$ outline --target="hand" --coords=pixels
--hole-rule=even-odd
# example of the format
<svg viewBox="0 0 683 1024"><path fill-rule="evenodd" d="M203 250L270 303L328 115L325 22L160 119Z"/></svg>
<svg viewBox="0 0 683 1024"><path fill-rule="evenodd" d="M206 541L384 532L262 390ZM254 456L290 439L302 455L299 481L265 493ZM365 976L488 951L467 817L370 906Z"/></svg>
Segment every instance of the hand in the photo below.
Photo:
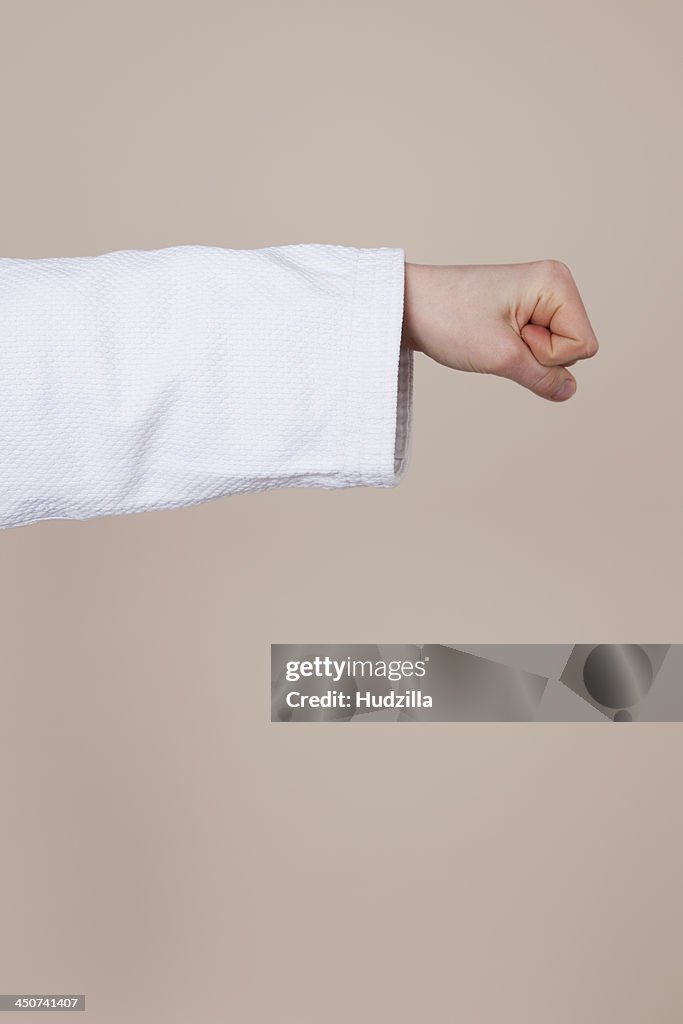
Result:
<svg viewBox="0 0 683 1024"><path fill-rule="evenodd" d="M406 264L403 342L410 347L423 352L439 363L454 369L494 374L515 381L541 397L558 402L571 398L576 389L576 380L566 367L597 354L598 343L569 268L558 260L542 260L516 264L441 266Z"/></svg>

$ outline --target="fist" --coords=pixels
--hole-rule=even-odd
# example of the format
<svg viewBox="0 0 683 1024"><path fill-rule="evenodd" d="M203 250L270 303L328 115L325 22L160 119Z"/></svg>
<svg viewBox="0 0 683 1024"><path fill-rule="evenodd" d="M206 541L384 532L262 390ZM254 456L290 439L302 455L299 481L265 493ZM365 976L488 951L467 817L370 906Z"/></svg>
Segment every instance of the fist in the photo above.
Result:
<svg viewBox="0 0 683 1024"><path fill-rule="evenodd" d="M576 380L567 367L597 354L598 343L570 269L558 260L541 260L528 263L454 266L437 266L406 264L403 343L450 368L497 375L515 381L542 398L557 402L568 400L576 391Z"/></svg>

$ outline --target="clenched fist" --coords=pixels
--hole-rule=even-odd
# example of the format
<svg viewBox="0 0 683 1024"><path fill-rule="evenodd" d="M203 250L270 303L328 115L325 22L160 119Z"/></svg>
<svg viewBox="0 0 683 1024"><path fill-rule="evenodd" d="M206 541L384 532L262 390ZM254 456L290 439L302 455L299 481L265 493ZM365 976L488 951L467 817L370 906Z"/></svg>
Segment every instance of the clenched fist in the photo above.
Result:
<svg viewBox="0 0 683 1024"><path fill-rule="evenodd" d="M597 354L598 343L569 268L556 259L514 264L468 265L463 266L406 264L403 343L450 368L498 375L516 382L542 397L558 403L570 398L576 390L576 380L566 367Z"/></svg>

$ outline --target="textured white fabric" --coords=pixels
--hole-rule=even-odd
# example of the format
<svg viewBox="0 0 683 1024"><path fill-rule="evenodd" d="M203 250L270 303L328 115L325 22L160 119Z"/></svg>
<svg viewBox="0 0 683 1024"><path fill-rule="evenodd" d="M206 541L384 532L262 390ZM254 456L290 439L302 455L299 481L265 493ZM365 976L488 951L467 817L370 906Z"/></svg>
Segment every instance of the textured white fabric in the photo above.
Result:
<svg viewBox="0 0 683 1024"><path fill-rule="evenodd" d="M370 249L328 244L304 243L243 250L187 245L155 250L128 250L81 258L0 259L0 528L57 518L87 519L95 516L174 508L240 492L290 486L392 486L401 478L407 455L412 399L413 354L400 345L404 292L404 250L397 248Z"/></svg>

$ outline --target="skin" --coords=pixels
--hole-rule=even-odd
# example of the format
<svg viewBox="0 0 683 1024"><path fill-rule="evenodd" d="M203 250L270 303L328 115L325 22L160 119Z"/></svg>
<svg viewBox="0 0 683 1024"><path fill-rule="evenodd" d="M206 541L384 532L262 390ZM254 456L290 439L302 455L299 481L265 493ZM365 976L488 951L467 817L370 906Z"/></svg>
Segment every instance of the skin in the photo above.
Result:
<svg viewBox="0 0 683 1024"><path fill-rule="evenodd" d="M406 263L403 343L448 367L459 370L494 374L514 381L541 397L554 402L564 402L576 392L576 379L567 367L595 355L599 346L571 272L565 264L557 260L541 260L523 263L455 266L432 266Z"/></svg>

